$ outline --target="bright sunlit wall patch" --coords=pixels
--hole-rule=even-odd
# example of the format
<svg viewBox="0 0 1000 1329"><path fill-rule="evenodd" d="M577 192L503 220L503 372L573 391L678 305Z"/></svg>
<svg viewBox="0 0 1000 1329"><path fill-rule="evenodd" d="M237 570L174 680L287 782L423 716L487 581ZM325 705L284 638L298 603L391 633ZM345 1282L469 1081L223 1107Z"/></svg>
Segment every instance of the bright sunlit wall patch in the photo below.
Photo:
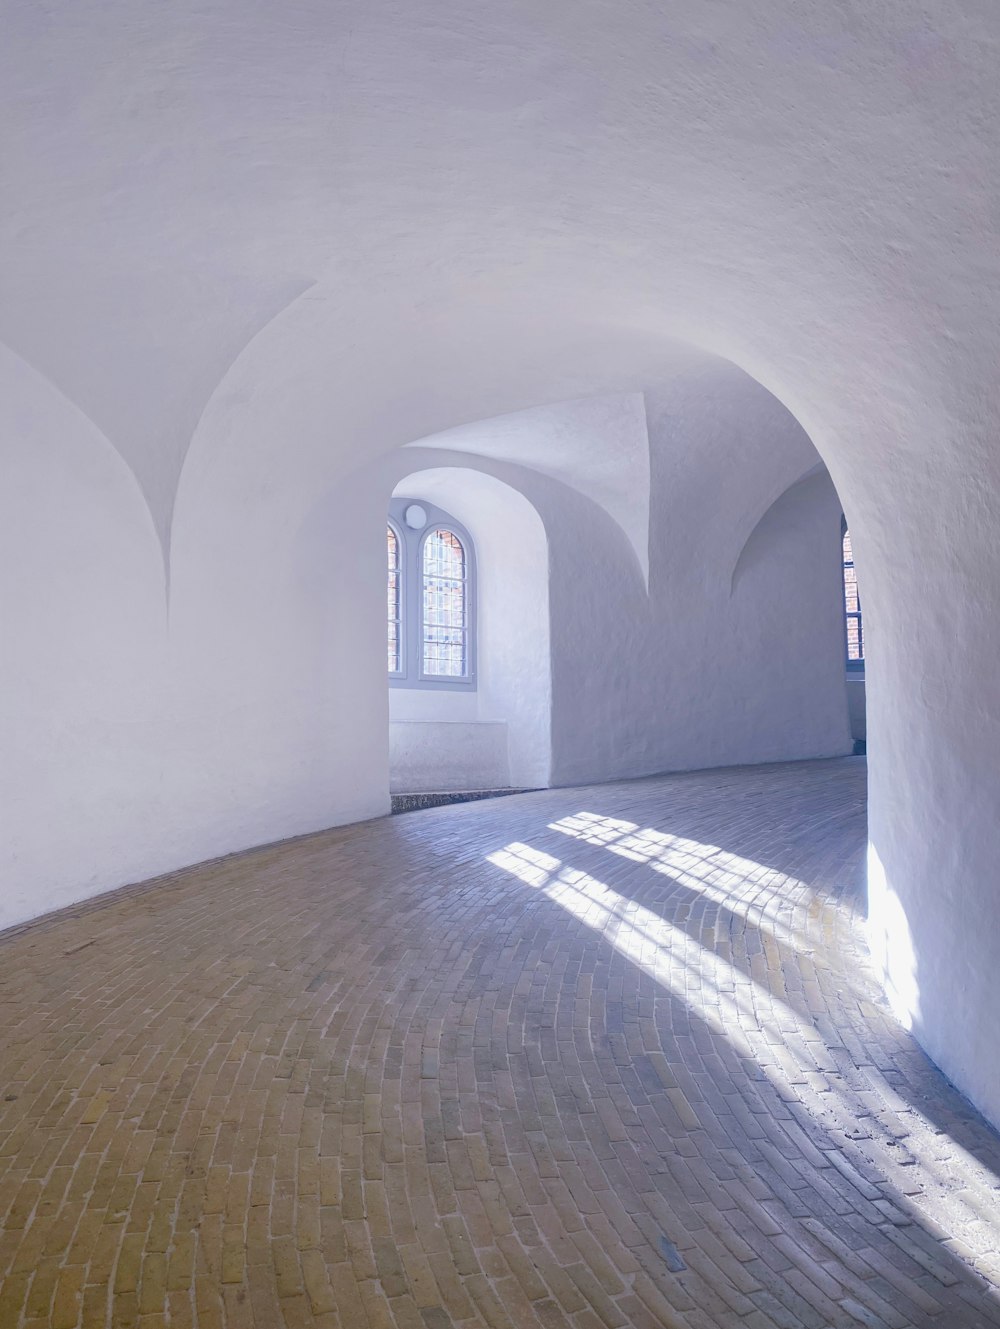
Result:
<svg viewBox="0 0 1000 1329"><path fill-rule="evenodd" d="M917 971L917 959L908 918L899 897L889 884L881 859L874 845L869 843L867 858L868 910L868 940L872 960L891 1009L905 1029L912 1030L920 1018L920 995Z"/></svg>
<svg viewBox="0 0 1000 1329"><path fill-rule="evenodd" d="M468 691L476 689L477 615L476 554L470 533L451 515L432 504L407 498L395 498L390 503L387 526L388 669L390 686Z"/></svg>

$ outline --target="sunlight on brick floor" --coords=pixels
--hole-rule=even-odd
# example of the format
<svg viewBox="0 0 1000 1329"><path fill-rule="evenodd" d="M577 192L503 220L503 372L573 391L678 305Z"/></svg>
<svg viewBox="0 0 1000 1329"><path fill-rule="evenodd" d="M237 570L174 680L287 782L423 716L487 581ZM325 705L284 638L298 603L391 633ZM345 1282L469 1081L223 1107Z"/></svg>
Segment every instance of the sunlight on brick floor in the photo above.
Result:
<svg viewBox="0 0 1000 1329"><path fill-rule="evenodd" d="M1000 1142L890 1017L866 965L859 916L864 837L864 762L849 759L668 777L454 806L340 830L210 864L64 912L1 937L0 1329L28 1326L341 1326L345 1329L556 1326L715 1329L1000 1326Z"/></svg>

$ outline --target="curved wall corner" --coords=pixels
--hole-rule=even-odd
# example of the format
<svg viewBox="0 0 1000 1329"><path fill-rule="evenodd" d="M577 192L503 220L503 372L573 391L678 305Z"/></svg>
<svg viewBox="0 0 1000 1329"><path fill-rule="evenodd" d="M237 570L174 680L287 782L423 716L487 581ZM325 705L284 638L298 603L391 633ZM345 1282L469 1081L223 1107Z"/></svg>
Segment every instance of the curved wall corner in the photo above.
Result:
<svg viewBox="0 0 1000 1329"><path fill-rule="evenodd" d="M134 475L96 427L46 381L15 356L0 354L0 432L3 438L4 483L0 490L0 595L4 608L0 717L4 758L0 771L0 803L5 815L0 929L174 865L169 837L155 829L162 822L161 761L170 726L164 574L158 539Z"/></svg>

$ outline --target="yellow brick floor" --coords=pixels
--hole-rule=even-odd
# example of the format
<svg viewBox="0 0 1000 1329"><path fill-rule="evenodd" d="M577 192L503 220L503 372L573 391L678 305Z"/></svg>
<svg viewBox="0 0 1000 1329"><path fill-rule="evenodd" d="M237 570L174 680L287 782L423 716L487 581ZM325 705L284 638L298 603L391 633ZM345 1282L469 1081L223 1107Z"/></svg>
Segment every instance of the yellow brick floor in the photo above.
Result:
<svg viewBox="0 0 1000 1329"><path fill-rule="evenodd" d="M864 838L864 761L846 759L661 778L448 807L335 831L216 862L101 898L0 937L0 1276L0 1327L101 1325L446 1329L450 1326L687 1329L1000 1325L1000 1142L887 1014L864 958L858 909Z"/></svg>

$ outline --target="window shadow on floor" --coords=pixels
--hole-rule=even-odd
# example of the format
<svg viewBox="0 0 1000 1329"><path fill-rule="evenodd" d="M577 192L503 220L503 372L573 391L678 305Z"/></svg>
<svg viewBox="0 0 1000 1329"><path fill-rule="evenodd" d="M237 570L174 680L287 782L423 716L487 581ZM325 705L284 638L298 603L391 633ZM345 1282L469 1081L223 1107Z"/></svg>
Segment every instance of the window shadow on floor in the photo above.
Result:
<svg viewBox="0 0 1000 1329"><path fill-rule="evenodd" d="M606 801L577 790L578 809L490 855L491 862L543 896L548 928L553 907L592 955L593 986L605 995L591 1010L596 1057L609 1056L640 1124L648 1111L658 1122L659 1164L682 1225L691 1221L691 1164L677 1153L702 1133L714 1146L700 1161L720 1186L764 1186L768 1211L780 1214L778 1237L789 1235L857 1295L878 1323L1000 1323L994 1292L999 1139L889 1014L865 961L858 906L864 831L855 796L843 798L839 812L809 822L790 787L782 823L773 790L766 802L772 816L755 817L752 797L744 804L748 833L717 846L710 838L710 814L675 817L666 806L652 824L628 821L628 798ZM655 1027L667 1069L694 1114L681 1120L648 1046L648 1028ZM756 1306L782 1323L770 1293L749 1295ZM804 1311L783 1286L784 1314ZM769 836L771 852L766 863L758 861ZM853 853L843 854L852 837L861 841Z"/></svg>

